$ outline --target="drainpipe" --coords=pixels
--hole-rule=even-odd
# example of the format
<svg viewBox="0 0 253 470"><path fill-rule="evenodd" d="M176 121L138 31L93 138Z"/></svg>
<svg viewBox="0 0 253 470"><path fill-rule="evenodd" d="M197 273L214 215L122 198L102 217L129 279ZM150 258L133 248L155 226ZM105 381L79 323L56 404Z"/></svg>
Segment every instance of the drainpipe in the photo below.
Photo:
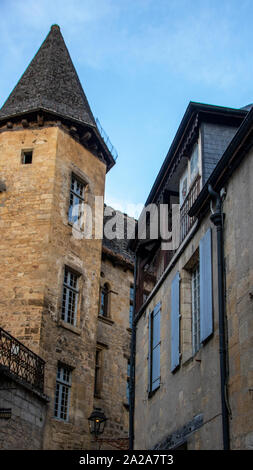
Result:
<svg viewBox="0 0 253 470"><path fill-rule="evenodd" d="M227 352L225 332L225 303L224 280L224 262L223 239L223 225L224 215L222 211L222 201L220 195L212 189L212 185L208 185L208 190L211 197L216 203L215 210L210 217L212 223L216 226L217 234L217 252L218 274L218 294L219 316L219 336L220 358L221 397L222 413L223 443L224 450L230 450L229 425L229 414L226 397L227 397L228 370L227 365Z"/></svg>
<svg viewBox="0 0 253 470"><path fill-rule="evenodd" d="M129 404L129 449L133 451L134 443L134 418L135 396L135 365L136 343L136 328L135 317L136 295L136 290L137 268L137 254L135 254L134 273L134 299L133 308L132 331L131 340L130 363L130 382L129 393L130 397Z"/></svg>

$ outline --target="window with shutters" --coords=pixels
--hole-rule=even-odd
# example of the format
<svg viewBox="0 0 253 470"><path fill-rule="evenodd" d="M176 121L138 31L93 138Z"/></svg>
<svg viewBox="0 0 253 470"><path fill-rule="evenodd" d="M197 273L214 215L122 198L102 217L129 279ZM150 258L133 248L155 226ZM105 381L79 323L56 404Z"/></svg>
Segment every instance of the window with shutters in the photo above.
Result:
<svg viewBox="0 0 253 470"><path fill-rule="evenodd" d="M160 303L158 303L153 311L149 315L149 388L149 396L151 396L154 391L160 386L160 346L161 342L160 337L160 309L161 311Z"/></svg>
<svg viewBox="0 0 253 470"><path fill-rule="evenodd" d="M70 392L71 390L71 372L70 368L61 364L62 365L58 365L56 383L55 399L54 410L54 417L64 421L68 421L69 415Z"/></svg>
<svg viewBox="0 0 253 470"><path fill-rule="evenodd" d="M192 272L191 286L192 296L192 343L193 355L200 349L200 277L199 264L197 264Z"/></svg>

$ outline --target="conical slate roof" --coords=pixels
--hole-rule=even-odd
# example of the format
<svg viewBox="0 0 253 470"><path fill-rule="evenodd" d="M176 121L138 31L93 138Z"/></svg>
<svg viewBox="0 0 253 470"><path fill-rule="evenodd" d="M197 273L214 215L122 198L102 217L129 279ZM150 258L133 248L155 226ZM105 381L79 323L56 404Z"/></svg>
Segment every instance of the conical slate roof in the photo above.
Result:
<svg viewBox="0 0 253 470"><path fill-rule="evenodd" d="M53 25L49 33L38 51L0 111L0 118L3 118L39 109L48 110L67 118L77 120L89 125L96 126L91 110L68 51L58 25Z"/></svg>

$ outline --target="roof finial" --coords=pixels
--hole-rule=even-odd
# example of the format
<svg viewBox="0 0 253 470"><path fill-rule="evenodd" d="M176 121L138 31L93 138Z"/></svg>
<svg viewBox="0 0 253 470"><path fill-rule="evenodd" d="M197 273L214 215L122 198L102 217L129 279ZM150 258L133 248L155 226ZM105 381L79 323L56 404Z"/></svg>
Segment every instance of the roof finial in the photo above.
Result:
<svg viewBox="0 0 253 470"><path fill-rule="evenodd" d="M56 24L53 24L51 27L51 31L54 30L60 30L60 26Z"/></svg>

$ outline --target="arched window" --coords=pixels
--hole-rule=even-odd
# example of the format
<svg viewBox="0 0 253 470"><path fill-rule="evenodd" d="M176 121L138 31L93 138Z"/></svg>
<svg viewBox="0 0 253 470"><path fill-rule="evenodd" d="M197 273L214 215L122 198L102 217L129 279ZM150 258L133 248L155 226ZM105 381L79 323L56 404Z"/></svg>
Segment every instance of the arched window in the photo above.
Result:
<svg viewBox="0 0 253 470"><path fill-rule="evenodd" d="M103 316L108 317L109 315L109 297L110 289L108 284L107 283L101 288L100 299L100 310L99 314Z"/></svg>

